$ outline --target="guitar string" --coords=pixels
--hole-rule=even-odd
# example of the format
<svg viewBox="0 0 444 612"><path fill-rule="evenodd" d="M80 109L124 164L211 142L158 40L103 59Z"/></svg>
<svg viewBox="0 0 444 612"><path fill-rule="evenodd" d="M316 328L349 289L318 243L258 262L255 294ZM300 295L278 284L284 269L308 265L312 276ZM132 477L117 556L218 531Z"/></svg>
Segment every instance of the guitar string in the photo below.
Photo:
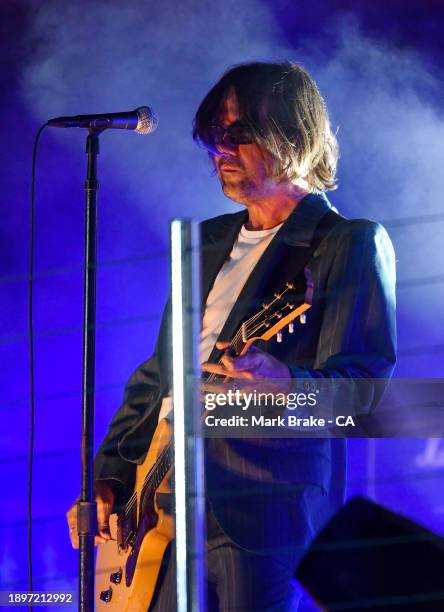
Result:
<svg viewBox="0 0 444 612"><path fill-rule="evenodd" d="M169 468L168 462L166 462L167 468L164 464L166 459L172 460L169 454L172 447L172 440L170 440L162 453L159 457L160 459L159 464L154 471L150 469L150 472L145 479L144 484L142 487L142 493L141 497L145 495L147 491L151 486L155 476L158 472L162 472L161 468L163 467L164 472L158 484L160 484Z"/></svg>
<svg viewBox="0 0 444 612"><path fill-rule="evenodd" d="M249 334L254 333L263 326L265 322L263 321L253 327L254 321L259 317L267 312L268 308L278 300L288 291L288 287L275 297L270 303L267 308L263 308L257 313L242 324L229 345L235 348L239 354L242 343L245 344L243 337L245 333ZM151 478L159 466L160 468L161 454L145 479L144 483L142 487L141 498L145 495L149 487ZM125 506L122 512L123 516L122 521L127 516L134 511L137 503L137 496L134 492L130 499ZM217 375L212 374L208 377L207 382L212 382ZM276 316L274 312L272 316ZM166 447L169 448L170 444Z"/></svg>
<svg viewBox="0 0 444 612"><path fill-rule="evenodd" d="M290 289L290 287L285 287L282 291L278 292L271 302L267 306L263 308L255 315L243 323L240 328L240 331L242 331L242 327L249 335L253 332L257 330L257 326L254 331L252 329L252 325L257 318L262 315L267 313L267 310L283 297Z"/></svg>
<svg viewBox="0 0 444 612"><path fill-rule="evenodd" d="M163 449L161 453L145 478L142 488L141 498L146 493L148 481L152 478L153 472L159 468L162 461L166 456L169 451L171 446L171 442L169 442L167 446ZM135 491L119 514L119 519L121 516L121 521L125 520L130 514L132 514L136 507L137 501L137 495Z"/></svg>
<svg viewBox="0 0 444 612"><path fill-rule="evenodd" d="M251 325L251 321L255 318L257 318L257 316L250 319L246 321L244 325L246 326L248 335L250 336L258 331L259 328L271 318L277 316L276 312L270 314L265 321L263 321L258 324L253 328ZM290 289L290 287L286 287L282 292L278 292L275 298L266 306L268 307L261 310L259 314L266 313L269 308L274 305L275 302L282 299L282 298ZM287 303L283 308L287 307L292 308Z"/></svg>
<svg viewBox="0 0 444 612"><path fill-rule="evenodd" d="M286 292L292 288L292 287L287 286L279 292L278 292L276 296L269 304L254 315L245 321L240 327L230 344L230 346L235 348L238 355L241 351L242 345L237 346L240 340L242 344L246 344L243 340L243 334L250 335L252 330L252 326L256 319L264 314L277 300L281 299ZM213 382L217 375L216 374L212 374L208 377L207 382ZM258 327L256 327L254 331L257 331ZM219 359L219 365L221 362Z"/></svg>
<svg viewBox="0 0 444 612"><path fill-rule="evenodd" d="M231 347L235 349L238 354L240 353L245 343L243 339L243 335L251 335L257 331L263 324L263 322L259 325L256 324L255 328L252 327L257 318L265 314L270 307L274 305L274 303L282 298L293 286L285 285L287 286L277 293L271 302L265 307L244 322L240 327L230 344ZM211 373L206 382L212 382L216 379L218 375ZM230 378L228 376L224 378L224 383ZM239 340L242 343L238 346ZM221 360L217 363L221 365Z"/></svg>
<svg viewBox="0 0 444 612"><path fill-rule="evenodd" d="M243 332L247 335L250 335L259 329L264 322L261 323L255 327L252 327L256 319L266 313L269 308L277 301L281 299L290 288L287 287L277 294L277 295L267 306L267 308L263 308L257 313L245 321L240 327L238 331L234 337L231 343L232 346L236 346ZM242 343L245 344L245 343L242 338Z"/></svg>
<svg viewBox="0 0 444 612"><path fill-rule="evenodd" d="M245 321L239 328L236 334L231 342L231 346L235 346L242 335L251 333L251 326L255 321L259 317L263 315L275 302L279 300L293 287L286 285L283 289L277 292L271 302L267 306L266 308L264 307L254 315Z"/></svg>
<svg viewBox="0 0 444 612"><path fill-rule="evenodd" d="M257 319L267 313L267 310L285 295L292 287L287 285L283 290L278 292L270 303L244 322L240 327L230 343L231 348L235 348L238 355L242 349L242 344L245 345L244 337L255 333L271 318L276 316L275 312L264 321L255 324ZM142 487L140 499L141 503L148 490L151 485L155 474L160 470L163 462L170 450L172 441L171 440L161 453L145 478ZM134 492L124 507L120 515L121 522L125 520L136 509L137 501L137 494ZM210 374L206 382L211 382L216 378L217 374ZM158 486L163 479L170 466L169 464L168 467L157 485ZM225 377L226 380L231 377Z"/></svg>
<svg viewBox="0 0 444 612"><path fill-rule="evenodd" d="M133 494L131 501L127 504L121 514L119 515L118 526L122 529L125 522L128 517L135 518L134 513L136 508L137 498L135 494ZM143 501L147 492L148 487L143 486L140 499L142 507ZM155 492L160 483L163 478L162 477L157 484L157 486L155 482L153 488ZM135 532L133 528L126 536L125 541L127 541L128 536ZM156 467L162 467L161 465Z"/></svg>
<svg viewBox="0 0 444 612"><path fill-rule="evenodd" d="M144 479L144 483L142 487L141 494L141 500L146 493L151 484L151 482L154 478L155 474L159 471L162 466L162 463L168 455L170 451L171 447L171 439L164 448L154 464Z"/></svg>
<svg viewBox="0 0 444 612"><path fill-rule="evenodd" d="M257 325L254 329L250 330L250 333L254 334L255 333L264 325L272 319L274 318L278 318L278 320L282 317L279 317L278 313L272 313L268 318L267 320L262 322ZM282 307L284 308L288 307L290 311L293 310L292 308L286 305L286 306Z"/></svg>

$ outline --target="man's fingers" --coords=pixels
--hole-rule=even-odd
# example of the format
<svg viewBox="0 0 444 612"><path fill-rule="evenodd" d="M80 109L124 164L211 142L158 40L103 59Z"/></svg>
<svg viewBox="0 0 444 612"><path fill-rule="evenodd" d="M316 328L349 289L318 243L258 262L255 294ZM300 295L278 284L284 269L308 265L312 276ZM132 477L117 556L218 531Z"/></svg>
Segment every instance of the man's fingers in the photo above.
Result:
<svg viewBox="0 0 444 612"><path fill-rule="evenodd" d="M79 542L77 528L77 521L76 512L75 515L70 510L67 514L69 531L69 534L72 546L76 549L79 548ZM76 506L75 509L76 511Z"/></svg>
<svg viewBox="0 0 444 612"><path fill-rule="evenodd" d="M97 509L98 531L99 535L106 540L111 539L109 524L109 519L111 512L112 508L111 504L102 500L97 500Z"/></svg>
<svg viewBox="0 0 444 612"><path fill-rule="evenodd" d="M70 532L70 538L72 546L75 550L79 548L79 536L77 530L75 529L74 531ZM111 539L111 535L108 536L110 537L105 537L100 533L95 534L94 543L96 545L107 542Z"/></svg>
<svg viewBox="0 0 444 612"><path fill-rule="evenodd" d="M79 544L77 530L77 501L71 507L66 514L67 521L69 530L69 534L71 542L73 548L78 548Z"/></svg>
<svg viewBox="0 0 444 612"><path fill-rule="evenodd" d="M79 548L79 540L78 535L72 535L70 539L71 539L71 543L74 550ZM107 540L99 535L96 535L94 539L94 545L98 545L106 542L109 541L109 537Z"/></svg>
<svg viewBox="0 0 444 612"><path fill-rule="evenodd" d="M227 370L231 371L235 369L235 367L233 363L233 359L229 356L227 352L224 354L221 359L221 363L227 368Z"/></svg>
<svg viewBox="0 0 444 612"><path fill-rule="evenodd" d="M217 374L228 376L228 371L225 367L220 364L205 362L206 363L202 363L201 367L204 372L212 373Z"/></svg>
<svg viewBox="0 0 444 612"><path fill-rule="evenodd" d="M259 367L261 363L263 353L259 351L256 347L250 346L247 352L235 358L235 368L241 370L246 369L253 370Z"/></svg>
<svg viewBox="0 0 444 612"><path fill-rule="evenodd" d="M79 540L77 530L75 527L70 527L70 533L69 533L72 546L76 549L79 548Z"/></svg>
<svg viewBox="0 0 444 612"><path fill-rule="evenodd" d="M112 503L101 500L96 498L97 506L98 531L94 540L95 545L103 543L112 539L111 532L110 534L109 519L112 508ZM67 519L71 543L74 549L79 549L79 537L77 529L77 501L69 510L66 515Z"/></svg>
<svg viewBox="0 0 444 612"><path fill-rule="evenodd" d="M217 363L203 362L201 366L202 371L210 373L218 374L224 376L231 376L233 371L228 370L223 364Z"/></svg>
<svg viewBox="0 0 444 612"><path fill-rule="evenodd" d="M229 347L230 346L230 342L224 341L219 341L217 342L216 343L216 347L219 349L225 349Z"/></svg>
<svg viewBox="0 0 444 612"><path fill-rule="evenodd" d="M253 345L252 344L244 354L234 357L227 350L223 355L220 363L216 364L205 362L202 366L203 371L237 379L245 379L249 380L269 378L291 378L291 373L287 365ZM221 342L217 344L218 348L224 348L230 343Z"/></svg>
<svg viewBox="0 0 444 612"><path fill-rule="evenodd" d="M233 378L251 379L254 378L253 373L248 370L237 370L229 369L221 364L215 364L206 362L201 365L203 371Z"/></svg>
<svg viewBox="0 0 444 612"><path fill-rule="evenodd" d="M98 526L98 535L106 541L111 539L111 536L109 524L103 524Z"/></svg>

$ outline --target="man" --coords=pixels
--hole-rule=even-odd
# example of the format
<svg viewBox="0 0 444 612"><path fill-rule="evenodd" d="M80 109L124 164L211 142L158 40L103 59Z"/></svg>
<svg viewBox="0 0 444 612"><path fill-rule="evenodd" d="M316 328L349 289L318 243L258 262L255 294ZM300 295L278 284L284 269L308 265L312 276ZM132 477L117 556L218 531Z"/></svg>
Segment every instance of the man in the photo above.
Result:
<svg viewBox="0 0 444 612"><path fill-rule="evenodd" d="M225 195L246 208L240 212L210 219L202 224L203 308L201 351L204 371L240 379L389 378L395 364L394 255L390 240L381 225L365 220L348 221L333 212L323 192L335 187L337 147L323 99L311 77L298 65L285 62L243 64L228 71L206 96L195 115L194 139L207 148ZM345 474L343 440L315 439L257 439L209 439L206 457L208 522L207 543L208 588L211 610L296 610L298 597L292 583L295 568L312 537L342 499ZM109 539L108 518L116 499L124 500L132 489L136 464L142 461L159 418L167 416L172 404L168 398L171 382L169 370L169 312L166 308L154 356L137 369L127 385L124 404L116 414L95 460L95 487L98 510L98 543ZM242 322L270 295L284 284L308 268L314 284L313 303L304 326L282 343L269 343L261 349L253 346L244 356L234 357L225 349ZM175 610L173 555L165 565L151 609ZM77 545L75 506L67 513L73 545ZM370 410L376 401L371 398L365 408Z"/></svg>

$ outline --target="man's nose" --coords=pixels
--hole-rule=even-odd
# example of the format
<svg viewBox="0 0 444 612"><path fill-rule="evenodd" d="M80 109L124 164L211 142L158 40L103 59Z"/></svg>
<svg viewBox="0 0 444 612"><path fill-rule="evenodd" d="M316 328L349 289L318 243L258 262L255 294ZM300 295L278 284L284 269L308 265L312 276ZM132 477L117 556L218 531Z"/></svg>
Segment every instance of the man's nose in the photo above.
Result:
<svg viewBox="0 0 444 612"><path fill-rule="evenodd" d="M216 156L221 157L227 158L230 157L236 157L238 154L238 145L230 145L224 142L221 142L216 145L216 152L217 150Z"/></svg>

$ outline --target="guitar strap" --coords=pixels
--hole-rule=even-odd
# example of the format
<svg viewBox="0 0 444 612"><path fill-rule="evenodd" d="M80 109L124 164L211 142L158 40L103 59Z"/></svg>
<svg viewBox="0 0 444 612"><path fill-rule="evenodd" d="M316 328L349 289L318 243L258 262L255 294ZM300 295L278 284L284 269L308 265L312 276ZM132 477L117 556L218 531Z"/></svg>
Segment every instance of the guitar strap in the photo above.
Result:
<svg viewBox="0 0 444 612"><path fill-rule="evenodd" d="M292 254L292 265L294 269L299 270L299 274L304 274L304 270L311 260L314 254L324 240L334 227L347 220L338 213L330 209L319 221L314 231L312 240L309 247L295 249ZM319 329L322 322L322 308L315 320L310 319L310 325L314 336L316 336L316 328ZM315 355L305 354L300 356L309 360Z"/></svg>

